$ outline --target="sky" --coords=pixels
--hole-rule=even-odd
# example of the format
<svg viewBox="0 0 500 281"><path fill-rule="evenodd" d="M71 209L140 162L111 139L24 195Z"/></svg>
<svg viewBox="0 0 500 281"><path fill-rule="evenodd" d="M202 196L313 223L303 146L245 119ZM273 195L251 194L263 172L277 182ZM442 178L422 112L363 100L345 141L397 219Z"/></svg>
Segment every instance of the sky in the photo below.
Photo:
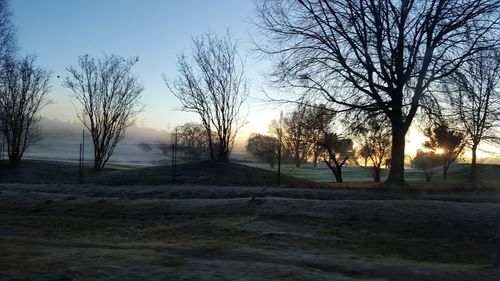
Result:
<svg viewBox="0 0 500 281"><path fill-rule="evenodd" d="M145 88L143 95L144 111L139 116L136 122L137 126L150 127L160 130L170 130L177 125L198 120L194 113L182 112L180 103L167 88L162 77L173 79L177 76L176 64L177 56L183 53L190 56L192 38L208 32L225 33L228 29L238 41L240 53L246 60L245 72L250 86L250 99L243 107L243 111L247 116L248 123L243 129L243 134L254 132L266 133L268 122L279 116L279 108L259 102L264 88L263 68L264 62L258 60L255 53L251 53L253 46L250 42L252 26L251 19L254 4L253 0L219 0L215 1L199 0L73 0L69 1L53 0L18 0L10 1L17 33L21 54L37 54L39 65L53 71L51 99L54 102L43 109L42 116L66 121L76 119L75 109L71 101L71 90L62 87L63 78L69 76L65 68L76 64L78 56L87 54L98 58L105 53L112 53L127 57L139 57L139 61L133 70Z"/></svg>

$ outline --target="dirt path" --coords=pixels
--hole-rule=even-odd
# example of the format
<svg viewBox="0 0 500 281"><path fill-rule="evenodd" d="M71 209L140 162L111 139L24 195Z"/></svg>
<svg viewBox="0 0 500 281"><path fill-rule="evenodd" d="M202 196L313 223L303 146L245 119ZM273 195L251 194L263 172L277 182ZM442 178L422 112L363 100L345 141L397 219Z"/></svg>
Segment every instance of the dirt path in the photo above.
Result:
<svg viewBox="0 0 500 281"><path fill-rule="evenodd" d="M230 187L170 186L145 187L135 186L111 187L103 186L3 184L0 188L0 280L272 280L500 280L500 271L489 267L497 224L500 220L500 195L481 193L431 194L362 190L324 190Z"/></svg>

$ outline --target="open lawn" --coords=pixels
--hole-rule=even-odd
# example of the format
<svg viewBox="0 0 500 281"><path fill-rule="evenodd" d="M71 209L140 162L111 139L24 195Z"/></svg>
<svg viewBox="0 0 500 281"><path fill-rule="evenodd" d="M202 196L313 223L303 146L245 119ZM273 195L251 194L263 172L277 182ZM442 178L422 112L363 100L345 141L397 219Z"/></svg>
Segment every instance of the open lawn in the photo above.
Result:
<svg viewBox="0 0 500 281"><path fill-rule="evenodd" d="M468 183L470 164L454 164L450 166L448 180L442 180L442 168L439 167L433 170L433 174L431 182L426 182L424 174L420 170L408 169L405 172L405 179L410 185L417 186L443 186L450 187L455 186L460 188L469 185ZM320 183L331 183L335 182L335 178L329 168L320 162L315 168L310 162L297 167L292 164L286 164L282 165L282 173L285 175ZM478 164L478 186L483 187L495 188L500 185L500 165L486 164ZM346 185L364 183L368 184L373 182L370 167L350 166L345 166L342 170L343 179ZM247 165L276 172L278 168L271 169L268 164L257 162L246 162ZM381 176L383 181L387 175L387 170L382 170Z"/></svg>
<svg viewBox="0 0 500 281"><path fill-rule="evenodd" d="M290 177L286 179L291 188L269 186L268 181L276 176L268 171L236 165L223 166L205 165L190 168L198 171L199 178L179 175L179 183L169 183L155 168L139 169L116 167L102 173L88 173L88 183L82 185L60 181L66 177L57 174L57 168L66 167L66 172L74 171L74 167L58 163L37 163L31 162L18 169L16 177L3 171L4 183L0 183L0 280L411 280L500 280L500 270L491 267L492 257L497 247L496 237L500 219L500 194L491 189L444 190L415 183L411 189L385 190L352 183L350 188L311 183ZM219 176L209 184L203 184L210 174ZM254 187L244 186L244 181L251 183Z"/></svg>

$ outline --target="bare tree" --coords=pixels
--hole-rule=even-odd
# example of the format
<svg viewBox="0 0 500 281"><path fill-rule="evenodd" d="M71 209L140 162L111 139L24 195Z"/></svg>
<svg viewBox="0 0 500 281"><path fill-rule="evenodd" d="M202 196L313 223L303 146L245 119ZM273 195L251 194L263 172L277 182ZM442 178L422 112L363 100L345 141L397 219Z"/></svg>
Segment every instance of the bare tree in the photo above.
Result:
<svg viewBox="0 0 500 281"><path fill-rule="evenodd" d="M3 61L13 56L13 55L17 49L17 42L15 34L15 30L12 21L12 13L10 12L8 0L0 0L0 60Z"/></svg>
<svg viewBox="0 0 500 281"><path fill-rule="evenodd" d="M39 115L40 111L48 102L47 95L50 89L49 79L52 73L35 65L36 59L34 56L27 56L21 59L6 59L2 65L0 77L0 120L1 130L6 138L9 160L11 166L18 165L24 153L28 147L40 137L39 123L40 119Z"/></svg>
<svg viewBox="0 0 500 281"><path fill-rule="evenodd" d="M177 66L180 75L173 81L168 81L165 77L165 82L170 91L183 103L183 110L198 114L205 129L209 140L209 149L211 160L228 161L237 131L242 125L240 113L241 106L248 96L248 90L244 74L244 64L238 53L236 44L229 33L225 37L220 37L214 34L207 34L202 37L193 39L193 62L189 61L184 55L179 56ZM213 133L217 139L213 141Z"/></svg>
<svg viewBox="0 0 500 281"><path fill-rule="evenodd" d="M308 160L310 153L310 147L308 131L309 131L308 124L308 111L307 113L308 106L305 104L299 104L296 109L283 118L282 127L282 142L283 150L282 152L286 159L293 161L296 167L299 167Z"/></svg>
<svg viewBox="0 0 500 281"><path fill-rule="evenodd" d="M15 29L12 23L12 14L9 8L9 4L8 0L0 0L0 69L4 68L3 64L7 63L10 59L11 61L17 48L16 39ZM0 115L4 115L2 110L4 109L0 108Z"/></svg>
<svg viewBox="0 0 500 281"><path fill-rule="evenodd" d="M318 105L313 105L306 107L306 112L307 110L305 123L307 139L310 147L310 154L312 157L314 167L317 167L317 162L319 158L324 151L324 149L319 143L323 136L324 131L330 128L336 116L335 112L322 103Z"/></svg>
<svg viewBox="0 0 500 281"><path fill-rule="evenodd" d="M477 151L479 144L483 141L499 141L498 137L499 133L497 128L500 124L500 93L498 89L500 78L500 50L496 49L490 48L476 54L466 61L458 71L444 81L443 86L449 99L452 113L458 117L464 128L471 145L472 155L470 178L472 182L476 182Z"/></svg>
<svg viewBox="0 0 500 281"><path fill-rule="evenodd" d="M405 136L431 84L451 74L466 60L484 46L492 45L498 38L490 34L497 25L500 0L410 0L406 1L392 0L363 0L355 1L333 0L260 0L258 6L259 28L273 42L268 45L258 44L261 50L275 61L274 81L280 85L302 89L306 95L319 94L337 106L340 111L360 111L384 114L390 122L392 130L392 145L391 168L386 184L401 187L404 183L404 160Z"/></svg>
<svg viewBox="0 0 500 281"><path fill-rule="evenodd" d="M178 141L180 146L180 150L184 151L185 154L189 156L194 160L200 160L203 155L207 152L209 144L208 138L204 128L201 124L197 123L186 123L175 128L178 133Z"/></svg>
<svg viewBox="0 0 500 281"><path fill-rule="evenodd" d="M143 107L140 101L141 95L144 88L138 81L137 77L130 72L132 68L138 60L138 58L125 59L116 55L106 55L97 60L87 55L79 57L77 67L67 67L70 76L65 78L63 85L72 90L74 99L78 105L78 118L90 132L94 148L94 169L102 170L112 154L116 146L125 136L126 128L134 124L134 118L141 112Z"/></svg>

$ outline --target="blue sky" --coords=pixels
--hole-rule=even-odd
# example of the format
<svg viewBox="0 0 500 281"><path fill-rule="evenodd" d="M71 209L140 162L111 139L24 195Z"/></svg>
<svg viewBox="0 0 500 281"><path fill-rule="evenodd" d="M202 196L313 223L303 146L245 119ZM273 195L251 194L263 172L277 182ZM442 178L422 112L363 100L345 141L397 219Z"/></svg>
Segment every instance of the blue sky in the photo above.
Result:
<svg viewBox="0 0 500 281"><path fill-rule="evenodd" d="M215 1L199 0L77 0L17 0L10 2L22 54L36 54L39 60L39 64L53 72L51 99L55 102L46 107L42 113L46 117L67 120L75 120L75 111L71 103L70 91L61 86L62 78L67 76L66 66L75 65L78 56L85 54L99 56L105 53L114 53L127 57L139 56L140 59L134 70L146 89L143 94L143 101L146 106L145 111L139 116L137 124L163 130L188 121L196 121L196 115L179 111L180 104L164 85L162 74L171 79L176 76L176 56L184 51L189 56L191 49L191 38L210 31L222 33L228 28L234 36L240 40L240 52L244 57L252 47L248 40L252 28L251 19L254 4L252 0L219 0ZM249 102L244 109L249 111L246 132L258 131L265 132L270 119L274 118L279 114L267 107L263 107L261 103ZM263 78L259 74L265 71L260 65L265 63L255 60L251 54L247 59L246 71L250 81L251 97L261 96Z"/></svg>

